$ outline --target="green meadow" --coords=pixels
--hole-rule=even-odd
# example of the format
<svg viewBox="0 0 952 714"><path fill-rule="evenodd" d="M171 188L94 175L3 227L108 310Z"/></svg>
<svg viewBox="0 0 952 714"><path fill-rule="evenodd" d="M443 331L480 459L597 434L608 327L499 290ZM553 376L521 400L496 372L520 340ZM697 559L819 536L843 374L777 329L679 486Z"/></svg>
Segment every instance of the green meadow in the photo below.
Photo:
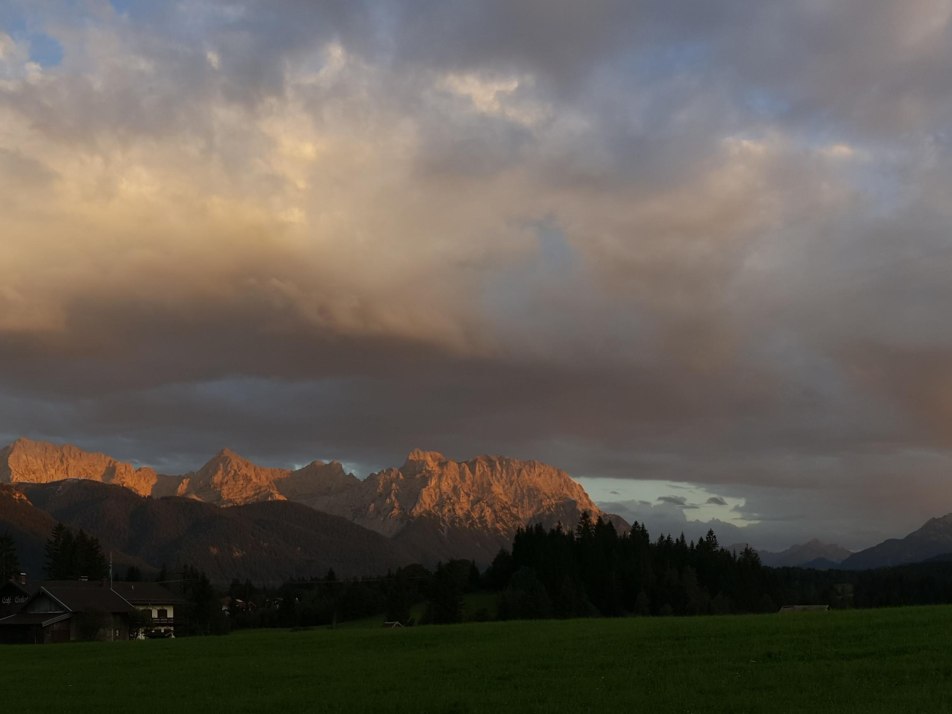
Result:
<svg viewBox="0 0 952 714"><path fill-rule="evenodd" d="M245 631L226 636L159 641L67 644L48 646L0 646L3 711L16 712L467 712L500 711L527 712L952 712L952 606L801 614L680 618L644 618L488 623L395 629L374 626L296 631Z"/></svg>

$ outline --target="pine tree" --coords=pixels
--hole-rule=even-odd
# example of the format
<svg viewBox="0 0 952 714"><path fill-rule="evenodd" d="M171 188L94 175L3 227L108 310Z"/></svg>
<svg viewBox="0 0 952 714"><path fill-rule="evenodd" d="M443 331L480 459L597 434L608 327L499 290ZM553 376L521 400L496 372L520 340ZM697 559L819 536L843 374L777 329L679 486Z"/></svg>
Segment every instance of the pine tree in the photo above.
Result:
<svg viewBox="0 0 952 714"><path fill-rule="evenodd" d="M451 563L444 566L442 562L438 564L431 586L431 595L428 610L428 620L437 624L445 624L458 622L462 621L463 589L458 577L455 578Z"/></svg>
<svg viewBox="0 0 952 714"><path fill-rule="evenodd" d="M388 578L386 594L387 600L386 621L397 621L403 624L408 624L411 617L410 610L412 603L409 588L404 577L399 574Z"/></svg>
<svg viewBox="0 0 952 714"><path fill-rule="evenodd" d="M98 539L88 535L82 530L75 536L70 528L59 522L54 528L45 546L47 578L54 580L65 580L86 577L90 579L101 579L108 576L108 564Z"/></svg>
<svg viewBox="0 0 952 714"><path fill-rule="evenodd" d="M0 536L0 584L17 575L20 571L20 566L17 554L15 541L7 532Z"/></svg>
<svg viewBox="0 0 952 714"><path fill-rule="evenodd" d="M47 541L45 547L45 568L48 579L62 579L69 576L64 575L66 555L64 551L64 543L69 529L61 522L54 527L50 537Z"/></svg>
<svg viewBox="0 0 952 714"><path fill-rule="evenodd" d="M108 562L97 539L87 534L81 529L75 539L71 567L74 577L86 577L92 580L100 580L108 577Z"/></svg>
<svg viewBox="0 0 952 714"><path fill-rule="evenodd" d="M184 566L182 576L182 593L189 604L184 608L188 618L190 629L193 634L209 634L217 631L221 613L216 593L205 573L191 566Z"/></svg>

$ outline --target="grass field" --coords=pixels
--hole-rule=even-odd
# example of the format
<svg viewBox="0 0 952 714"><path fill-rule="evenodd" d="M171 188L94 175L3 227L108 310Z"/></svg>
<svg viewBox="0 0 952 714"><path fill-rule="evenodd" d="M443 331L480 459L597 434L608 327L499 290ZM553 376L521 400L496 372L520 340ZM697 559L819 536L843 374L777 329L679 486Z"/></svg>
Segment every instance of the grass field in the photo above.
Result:
<svg viewBox="0 0 952 714"><path fill-rule="evenodd" d="M225 637L113 643L83 643L48 646L0 646L0 708L10 712L307 712L589 712L952 712L952 606L787 615L489 623L393 630L374 627L331 630L239 632Z"/></svg>

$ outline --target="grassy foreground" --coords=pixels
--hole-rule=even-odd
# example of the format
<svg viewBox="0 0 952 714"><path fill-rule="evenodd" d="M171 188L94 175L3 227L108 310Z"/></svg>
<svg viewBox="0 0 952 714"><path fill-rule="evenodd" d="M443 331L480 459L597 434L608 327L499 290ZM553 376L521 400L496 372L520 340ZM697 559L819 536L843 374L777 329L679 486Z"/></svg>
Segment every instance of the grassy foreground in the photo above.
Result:
<svg viewBox="0 0 952 714"><path fill-rule="evenodd" d="M431 712L574 712L597 711L653 712L952 712L952 606L790 615L488 623L441 627L242 632L223 637L116 643L83 643L48 646L0 646L0 688L5 712L119 711L148 712Z"/></svg>

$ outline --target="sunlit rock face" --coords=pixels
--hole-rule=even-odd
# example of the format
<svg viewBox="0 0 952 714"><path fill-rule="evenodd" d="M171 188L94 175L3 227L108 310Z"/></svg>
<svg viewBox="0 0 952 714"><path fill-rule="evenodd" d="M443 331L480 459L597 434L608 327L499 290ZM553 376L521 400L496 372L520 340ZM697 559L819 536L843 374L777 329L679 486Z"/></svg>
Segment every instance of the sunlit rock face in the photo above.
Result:
<svg viewBox="0 0 952 714"><path fill-rule="evenodd" d="M425 519L445 528L473 529L509 537L520 527L538 522L549 525L561 522L571 529L582 512L588 511L594 519L603 514L580 485L559 469L534 461L526 461L494 456L481 456L465 462L453 461L436 452L413 450L402 467L383 470L344 490L309 502L316 508L347 517L366 527L391 536L398 533L414 520Z"/></svg>
<svg viewBox="0 0 952 714"><path fill-rule="evenodd" d="M0 450L0 482L13 483L45 483L72 478L85 479L123 486L141 495L151 495L160 478L152 468L138 468L131 464L118 461L104 454L87 452L71 445L58 445L21 438L12 444Z"/></svg>
<svg viewBox="0 0 952 714"><path fill-rule="evenodd" d="M22 439L0 451L0 482L44 483L73 478L121 485L141 495L160 496L176 495L220 506L236 506L267 501L294 501L346 519L383 535L407 541L412 548L430 554L432 558L471 557L486 561L501 547L508 546L518 528L540 523L549 528L558 524L571 529L585 511L594 519L607 516L623 529L627 524L602 512L578 483L561 470L536 461L524 461L498 456L482 456L458 463L434 451L412 450L402 466L379 471L362 480L347 472L339 462L313 462L297 470L262 467L225 448L198 470L181 476L166 476L71 446L61 446Z"/></svg>
<svg viewBox="0 0 952 714"><path fill-rule="evenodd" d="M319 503L322 498L347 491L360 484L360 480L352 474L348 473L340 462L334 461L329 462L313 461L300 469L289 472L276 483L278 490L286 499L307 504Z"/></svg>
<svg viewBox="0 0 952 714"><path fill-rule="evenodd" d="M189 497L223 506L236 505L260 501L286 500L274 484L289 474L288 470L262 467L255 464L228 449L223 449L200 469L184 476L177 490L177 495Z"/></svg>
<svg viewBox="0 0 952 714"><path fill-rule="evenodd" d="M342 465L335 461L328 463L315 461L298 470L262 467L225 448L197 471L183 476L175 494L223 506L240 505L261 501L290 500L313 506L327 497L341 493L360 483L359 479L345 471Z"/></svg>

